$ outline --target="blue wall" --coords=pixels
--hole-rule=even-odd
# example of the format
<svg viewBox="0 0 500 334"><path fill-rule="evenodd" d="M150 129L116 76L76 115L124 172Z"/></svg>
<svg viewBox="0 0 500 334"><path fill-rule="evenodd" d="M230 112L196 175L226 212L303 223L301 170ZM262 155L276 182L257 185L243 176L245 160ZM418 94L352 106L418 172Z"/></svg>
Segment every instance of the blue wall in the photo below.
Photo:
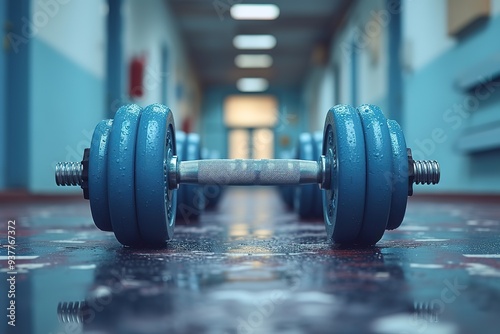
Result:
<svg viewBox="0 0 500 334"><path fill-rule="evenodd" d="M447 1L421 1L401 0L402 11L390 12L390 4L395 0L358 1L347 15L344 24L331 40L329 61L324 71L328 71L333 66L334 86L331 90L336 102L361 104L370 103L380 106L387 117L398 120L403 127L408 147L412 148L416 159L437 159L441 166L441 181L439 186L416 187L418 193L430 192L451 193L500 193L500 148L473 154L459 150L460 138L481 126L500 124L500 79L488 87L480 87L480 93L465 91L456 84L465 72L474 73L474 69L500 53L500 44L498 34L500 30L500 0L492 1L491 15L485 24L458 38L449 35L447 29ZM323 84L311 67L304 91L308 94L310 109L317 114L323 113L314 102L322 97ZM358 40L361 35L361 42L352 44L353 39ZM373 13L386 13L377 18ZM371 32L368 27L379 27ZM316 117L318 127L321 119Z"/></svg>
<svg viewBox="0 0 500 334"><path fill-rule="evenodd" d="M105 83L103 79L97 77L39 39L34 39L32 44L33 52L36 56L32 61L31 92L30 132L31 136L30 147L30 156L34 163L30 171L30 181L29 189L34 192L71 191L79 191L75 188L56 188L53 178L54 165L58 161L81 161L83 149L90 146L90 141L95 125L105 117L104 107L105 103Z"/></svg>
<svg viewBox="0 0 500 334"><path fill-rule="evenodd" d="M30 164L28 143L30 137L28 120L30 103L29 75L30 67L30 55L31 39L26 37L23 31L24 24L22 19L30 16L30 0L21 0L19 1L9 1L7 4L7 14L12 24L12 28L10 33L11 43L7 53L6 64L7 68L6 79L8 83L6 87L6 123L7 125L5 133L7 138L5 152L6 162L6 185L11 188L26 188L29 181L28 173Z"/></svg>
<svg viewBox="0 0 500 334"><path fill-rule="evenodd" d="M5 154L6 142L6 100L5 102L6 96L5 92L6 86L6 69L5 65L6 61L6 52L5 48L1 48L0 51L0 189L5 188L5 172L6 158ZM6 16L6 10L7 10L5 1L0 1L0 24L3 28L5 26Z"/></svg>
<svg viewBox="0 0 500 334"><path fill-rule="evenodd" d="M500 44L498 34L500 30L500 16L495 16L483 27L462 40L421 69L404 77L404 128L408 146L412 148L417 159L435 159L440 162L442 170L442 180L439 187L425 187L425 191L456 192L500 192L500 151L469 155L458 150L456 146L457 141L470 127L494 121L500 121L500 87L499 80L487 97L479 96L475 93L469 94L457 87L456 81L461 74L479 64L496 53L500 53Z"/></svg>
<svg viewBox="0 0 500 334"><path fill-rule="evenodd" d="M54 183L54 166L57 161L66 160L81 160L83 147L88 147L94 126L104 115L105 104L104 95L104 78L99 73L100 55L104 52L98 43L105 33L98 21L103 18L94 16L101 3L98 1L61 3L52 15L44 12L43 1L35 0L20 0L18 1L2 1L0 7L0 18L7 17L11 23L7 36L10 41L7 50L2 49L0 59L0 129L0 189L26 189L35 193L44 193L58 191L77 191L77 189L57 188ZM34 13L43 13L51 19L29 31L26 21L33 18ZM89 17L95 21L90 27L88 22L84 20L75 23L74 17Z"/></svg>
<svg viewBox="0 0 500 334"><path fill-rule="evenodd" d="M184 117L195 117L198 112L196 91L197 83L183 52L180 38L168 7L163 0L148 1L147 6L134 0L109 0L110 21L106 9L107 0L55 2L49 13L45 0L14 0L0 2L0 23L4 23L3 17L9 17L15 33L23 39L16 53L0 51L0 92L0 176L0 190L18 188L29 190L33 193L80 192L77 187L57 187L54 182L54 167L57 161L80 161L84 148L89 147L94 127L99 121L112 115L117 101L128 101L126 64L132 55L143 54L150 56L147 75L165 76L173 84L166 86L155 82L147 87L147 99L136 102L144 105L168 96L170 106L177 111L179 125ZM161 45L170 49L169 68L159 68ZM33 21L34 14L48 19L31 30L26 27L26 21ZM188 93L182 100L175 95L175 86L183 84ZM112 52L108 54L106 48L108 42ZM138 8L145 10L145 16L138 12ZM146 75L144 84L151 83ZM30 31L30 36L24 36L26 30ZM107 32L113 37L107 39Z"/></svg>

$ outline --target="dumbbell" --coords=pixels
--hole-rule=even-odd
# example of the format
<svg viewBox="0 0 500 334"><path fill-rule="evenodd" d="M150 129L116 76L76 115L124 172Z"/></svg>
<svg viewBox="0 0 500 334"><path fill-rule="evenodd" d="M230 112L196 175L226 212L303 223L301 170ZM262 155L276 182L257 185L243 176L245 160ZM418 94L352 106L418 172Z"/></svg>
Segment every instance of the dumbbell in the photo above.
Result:
<svg viewBox="0 0 500 334"><path fill-rule="evenodd" d="M406 145L403 134L397 122L386 119L378 107L371 105L362 105L356 109L346 105L337 105L327 112L323 135L322 154L318 161L287 159L254 160L250 159L235 159L179 161L177 156L174 120L171 111L163 105L153 104L143 110L136 105L123 106L117 112L113 121L107 119L96 126L90 149L85 150L82 162L57 163L55 174L57 185L81 185L85 198L89 198L94 220L99 228L113 232L120 243L130 246L160 246L172 237L175 222L176 190L180 184L219 185L287 185L318 184L323 190L323 208L327 237L337 243L371 245L379 241L386 229L395 229L402 223L406 207L407 197L413 193L413 184L437 184L440 177L439 164L435 161L414 161Z"/></svg>

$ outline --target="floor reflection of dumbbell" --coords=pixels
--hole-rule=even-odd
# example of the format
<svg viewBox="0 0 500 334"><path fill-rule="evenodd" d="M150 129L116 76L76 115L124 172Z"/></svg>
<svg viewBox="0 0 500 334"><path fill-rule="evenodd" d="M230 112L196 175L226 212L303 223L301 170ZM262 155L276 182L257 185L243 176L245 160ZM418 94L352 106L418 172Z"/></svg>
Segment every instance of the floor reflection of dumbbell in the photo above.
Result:
<svg viewBox="0 0 500 334"><path fill-rule="evenodd" d="M60 332L73 332L94 333L164 333L169 331L158 326L165 323L165 317L174 312L177 307L187 307L190 303L190 292L197 291L224 281L222 272L208 273L178 261L169 262L160 257L150 257L118 250L102 257L93 273L93 280L85 291L85 300L59 302L57 306L57 313L61 326ZM146 319L150 327L139 326L137 328L129 327L133 324L140 324ZM70 324L82 324L77 326Z"/></svg>
<svg viewBox="0 0 500 334"><path fill-rule="evenodd" d="M355 108L345 105L338 105L328 112L325 123L321 158L317 161L277 159L261 160L235 159L179 161L177 157L175 127L171 111L163 105L155 104L142 109L134 104L120 107L113 121L105 120L98 124L93 136L91 148L86 149L82 163L59 163L56 167L56 184L61 185L80 185L84 191L84 197L89 198L95 224L101 229L114 232L116 237L122 244L132 246L160 246L173 236L177 196L176 190L180 184L221 185L286 185L319 184L323 192L323 211L328 237L339 243L350 244L373 244L380 240L385 230L397 228L402 222L406 208L407 196L412 194L413 183L435 184L439 182L439 164L435 161L414 161L406 145L402 131L396 122L386 119L377 106L365 105Z"/></svg>

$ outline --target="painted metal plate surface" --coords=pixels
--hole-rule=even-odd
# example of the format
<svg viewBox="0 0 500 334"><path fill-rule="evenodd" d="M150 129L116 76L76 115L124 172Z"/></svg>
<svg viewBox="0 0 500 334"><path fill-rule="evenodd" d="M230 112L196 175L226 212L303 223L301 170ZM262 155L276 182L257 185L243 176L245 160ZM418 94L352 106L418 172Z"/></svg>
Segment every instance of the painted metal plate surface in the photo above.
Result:
<svg viewBox="0 0 500 334"><path fill-rule="evenodd" d="M118 241L124 245L131 246L139 246L142 242L137 221L135 187L135 159L137 131L142 108L133 104L129 104L121 107L116 113L109 138L108 157L108 196L110 216L113 230Z"/></svg>
<svg viewBox="0 0 500 334"><path fill-rule="evenodd" d="M109 210L108 196L107 167L108 145L110 132L113 122L112 120L104 120L99 122L95 129L92 137L89 160L89 177L88 181L90 205L93 219L96 226L103 231L113 231Z"/></svg>
<svg viewBox="0 0 500 334"><path fill-rule="evenodd" d="M162 104L153 104L143 109L138 131L135 162L136 168L135 180L136 190L137 214L141 236L147 246L162 245L173 236L175 223L176 195L176 190L169 189L167 177L170 159L176 155L175 128L172 112Z"/></svg>
<svg viewBox="0 0 500 334"><path fill-rule="evenodd" d="M353 107L346 105L337 105L328 111L325 123L322 154L326 156L327 162L329 168L330 186L323 194L323 210L327 236L337 243L354 243L361 229L364 214L366 179L365 140L361 120L357 111Z"/></svg>
<svg viewBox="0 0 500 334"><path fill-rule="evenodd" d="M358 243L370 245L377 243L382 237L386 228L391 207L392 189L390 180L393 172L392 167L392 155L391 140L387 120L380 109L376 106L372 105L363 105L357 108L361 118L365 139L366 161L366 190L364 216L362 228L358 237Z"/></svg>
<svg viewBox="0 0 500 334"><path fill-rule="evenodd" d="M391 209L387 226L387 229L395 229L399 227L403 221L406 209L408 196L408 159L405 139L402 131L398 123L393 120L388 120L387 123L389 128L391 139L393 163L393 173L391 179L392 194Z"/></svg>

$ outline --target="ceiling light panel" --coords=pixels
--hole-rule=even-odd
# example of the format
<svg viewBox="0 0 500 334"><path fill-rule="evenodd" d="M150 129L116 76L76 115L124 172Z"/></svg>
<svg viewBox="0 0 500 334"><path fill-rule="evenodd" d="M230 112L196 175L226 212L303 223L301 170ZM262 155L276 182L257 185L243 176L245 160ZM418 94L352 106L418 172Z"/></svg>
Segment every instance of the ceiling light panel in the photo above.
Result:
<svg viewBox="0 0 500 334"><path fill-rule="evenodd" d="M268 68L273 64L273 59L270 55L260 54L241 54L235 57L235 66L242 68Z"/></svg>
<svg viewBox="0 0 500 334"><path fill-rule="evenodd" d="M244 92L261 92L266 90L269 86L269 84L267 80L263 78L242 78L238 80L236 85L239 91Z"/></svg>
<svg viewBox="0 0 500 334"><path fill-rule="evenodd" d="M233 19L240 20L273 20L279 17L280 11L277 5L271 4L237 4L232 6L230 12Z"/></svg>
<svg viewBox="0 0 500 334"><path fill-rule="evenodd" d="M256 50L271 49L276 46L276 38L272 35L268 35L262 34L264 35L238 35L234 37L233 42L234 47L238 49L251 49Z"/></svg>

